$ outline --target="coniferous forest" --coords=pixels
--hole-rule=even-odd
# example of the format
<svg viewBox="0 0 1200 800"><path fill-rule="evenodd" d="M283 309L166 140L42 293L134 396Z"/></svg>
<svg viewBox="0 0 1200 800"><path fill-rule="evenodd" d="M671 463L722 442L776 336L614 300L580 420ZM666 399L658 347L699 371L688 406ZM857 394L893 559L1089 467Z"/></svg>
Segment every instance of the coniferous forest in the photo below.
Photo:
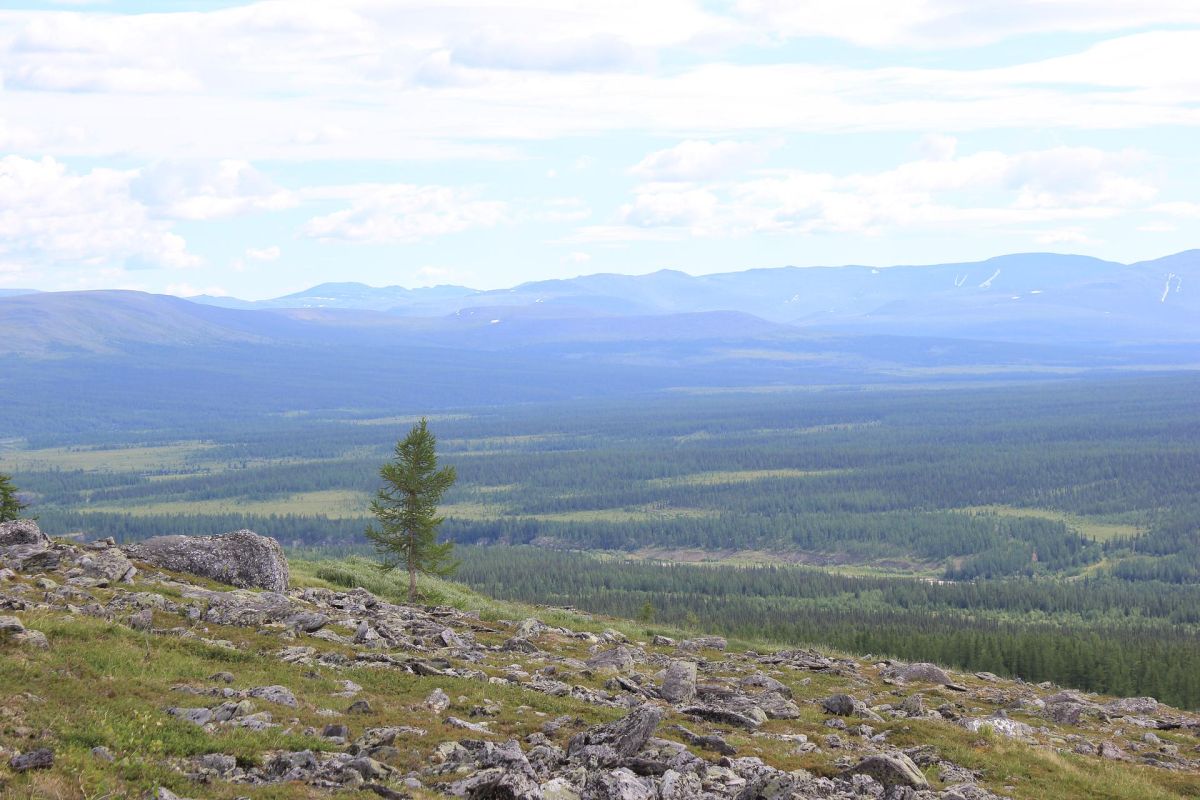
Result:
<svg viewBox="0 0 1200 800"><path fill-rule="evenodd" d="M460 579L491 594L631 617L650 609L659 622L784 643L817 643L880 656L924 660L1121 694L1149 694L1185 706L1200 707L1200 380L1189 374L1016 383L656 394L631 399L445 410L429 416L443 462L456 468L460 481L446 497L443 533L462 545ZM370 496L378 487L378 467L421 409L366 408L193 418L187 425L148 413L143 429L62 430L48 417L31 415L0 452L0 471L10 473L46 531L130 540L165 533L206 533L248 527L312 554L362 553Z"/></svg>

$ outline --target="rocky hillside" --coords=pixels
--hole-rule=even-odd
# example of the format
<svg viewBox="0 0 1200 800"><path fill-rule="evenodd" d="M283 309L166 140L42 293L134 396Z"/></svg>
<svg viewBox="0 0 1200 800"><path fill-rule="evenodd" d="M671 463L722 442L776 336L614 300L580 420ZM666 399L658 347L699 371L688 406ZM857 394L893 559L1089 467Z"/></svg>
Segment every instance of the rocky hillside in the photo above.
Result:
<svg viewBox="0 0 1200 800"><path fill-rule="evenodd" d="M719 637L672 639L630 624L543 609L518 618L448 607L417 607L291 572L277 543L247 532L195 539L167 537L122 550L109 541L79 545L48 540L31 521L0 524L0 796L7 798L302 798L327 797L634 800L836 798L986 800L990 798L1193 797L1200 793L1200 716L1164 707L1150 698L1112 699L978 675L951 674L933 665L852 659L808 650L733 650Z"/></svg>

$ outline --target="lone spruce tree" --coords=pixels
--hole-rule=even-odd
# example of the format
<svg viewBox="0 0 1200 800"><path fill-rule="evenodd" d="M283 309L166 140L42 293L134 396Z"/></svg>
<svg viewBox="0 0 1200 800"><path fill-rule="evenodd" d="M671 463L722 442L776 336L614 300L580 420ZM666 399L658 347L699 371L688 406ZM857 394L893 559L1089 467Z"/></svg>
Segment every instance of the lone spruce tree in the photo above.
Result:
<svg viewBox="0 0 1200 800"><path fill-rule="evenodd" d="M443 495L456 481L454 467L438 468L435 436L427 429L427 420L423 417L396 446L394 458L380 468L380 475L384 482L371 505L371 510L378 520L378 528L370 525L366 530L366 537L373 542L382 559L381 568L388 572L402 566L409 574L409 603L417 601L417 578L418 574L444 576L453 574L459 563L452 559L453 542L438 542L437 531L445 517L437 516L437 507Z"/></svg>
<svg viewBox="0 0 1200 800"><path fill-rule="evenodd" d="M27 505L18 498L16 489L12 484L10 476L0 473L0 523L18 520L20 513Z"/></svg>

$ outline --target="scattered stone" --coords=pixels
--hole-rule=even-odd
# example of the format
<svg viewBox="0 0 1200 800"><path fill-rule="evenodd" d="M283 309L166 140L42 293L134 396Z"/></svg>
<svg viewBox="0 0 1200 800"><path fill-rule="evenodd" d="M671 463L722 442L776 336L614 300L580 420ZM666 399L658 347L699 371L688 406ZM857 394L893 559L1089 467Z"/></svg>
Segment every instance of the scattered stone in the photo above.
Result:
<svg viewBox="0 0 1200 800"><path fill-rule="evenodd" d="M610 771L593 771L588 773L582 797L586 800L655 800L656 794L652 783L625 768L620 768Z"/></svg>
<svg viewBox="0 0 1200 800"><path fill-rule="evenodd" d="M359 699L352 703L347 709L347 713L362 714L367 714L372 713L372 709L368 701L364 699Z"/></svg>
<svg viewBox="0 0 1200 800"><path fill-rule="evenodd" d="M917 717L923 715L925 710L923 694L915 693L906 698L899 708L909 717Z"/></svg>
<svg viewBox="0 0 1200 800"><path fill-rule="evenodd" d="M302 612L290 618L285 622L290 628L307 633L313 633L319 630L328 624L330 618L325 614L313 612Z"/></svg>
<svg viewBox="0 0 1200 800"><path fill-rule="evenodd" d="M107 747L103 746L96 746L91 749L92 756L100 760L107 762L113 762L115 758Z"/></svg>
<svg viewBox="0 0 1200 800"><path fill-rule="evenodd" d="M188 798L184 798L164 787L158 787L153 795L153 800L189 800Z"/></svg>
<svg viewBox="0 0 1200 800"><path fill-rule="evenodd" d="M962 725L968 730L975 733L988 729L997 734L1012 738L1029 738L1033 733L1032 727L1019 721L999 716L982 718L971 718L962 720Z"/></svg>
<svg viewBox="0 0 1200 800"><path fill-rule="evenodd" d="M54 765L54 751L49 748L40 748L32 751L14 756L9 760L9 767L15 772L24 772L32 770L47 769Z"/></svg>
<svg viewBox="0 0 1200 800"><path fill-rule="evenodd" d="M439 715L447 710L451 703L449 696L440 688L435 688L426 698L424 702L424 706L435 714Z"/></svg>
<svg viewBox="0 0 1200 800"><path fill-rule="evenodd" d="M14 641L23 646L31 648L44 650L49 648L49 641L45 634L39 631L33 630L27 630L22 633L16 635L12 637Z"/></svg>
<svg viewBox="0 0 1200 800"><path fill-rule="evenodd" d="M854 713L856 701L854 697L846 694L835 694L825 698L820 701L821 706L827 712L839 716L850 716Z"/></svg>
<svg viewBox="0 0 1200 800"><path fill-rule="evenodd" d="M454 716L445 718L444 723L454 727L479 733L492 733L486 726L486 723L473 723Z"/></svg>
<svg viewBox="0 0 1200 800"><path fill-rule="evenodd" d="M728 756L736 755L737 750L718 735L698 735L684 727L676 725L671 728L690 744Z"/></svg>
<svg viewBox="0 0 1200 800"><path fill-rule="evenodd" d="M696 651L704 649L712 649L720 651L726 650L728 645L727 641L724 637L716 636L703 636L689 639L679 643L677 648L688 651Z"/></svg>
<svg viewBox="0 0 1200 800"><path fill-rule="evenodd" d="M755 690L775 693L787 698L792 698L792 690L779 681L769 676L762 673L756 673L742 679L739 683L740 687L747 690Z"/></svg>
<svg viewBox="0 0 1200 800"><path fill-rule="evenodd" d="M585 662L588 668L595 670L606 670L614 672L623 672L632 668L635 662L634 653L631 648L624 646L620 646L607 650L602 651L592 656Z"/></svg>
<svg viewBox="0 0 1200 800"><path fill-rule="evenodd" d="M286 687L279 685L270 685L272 686L259 687L249 690L249 696L262 699L270 702L295 708L299 706L297 699L291 690Z"/></svg>
<svg viewBox="0 0 1200 800"><path fill-rule="evenodd" d="M1151 697L1141 697L1137 698L1125 698L1114 700L1104 706L1104 711L1115 716L1144 715L1152 715L1158 712L1160 705L1156 699Z"/></svg>
<svg viewBox="0 0 1200 800"><path fill-rule="evenodd" d="M168 714L184 721L200 726L207 724L213 717L213 712L211 709L202 707L194 708L185 708L173 707L166 710Z"/></svg>
<svg viewBox="0 0 1200 800"><path fill-rule="evenodd" d="M698 705L684 706L679 709L680 713L702 720L720 724L726 724L744 728L750 730L755 730L767 719L766 714L756 707L750 710L758 709L758 715L754 715L716 706Z"/></svg>
<svg viewBox="0 0 1200 800"><path fill-rule="evenodd" d="M1111 760L1128 760L1128 755L1122 749L1112 742L1105 741L1100 743L1098 750L1099 755L1103 758Z"/></svg>

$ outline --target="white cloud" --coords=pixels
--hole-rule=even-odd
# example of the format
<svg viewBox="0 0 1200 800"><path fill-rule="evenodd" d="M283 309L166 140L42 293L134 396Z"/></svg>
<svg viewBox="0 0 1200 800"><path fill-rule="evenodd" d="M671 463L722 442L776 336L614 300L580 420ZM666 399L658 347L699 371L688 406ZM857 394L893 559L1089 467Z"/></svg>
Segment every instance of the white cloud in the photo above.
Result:
<svg viewBox="0 0 1200 800"><path fill-rule="evenodd" d="M229 296L229 292L221 286L210 286L202 288L195 287L188 283L174 283L168 285L163 292L166 294L186 298L201 295L206 295L218 297L222 297Z"/></svg>
<svg viewBox="0 0 1200 800"><path fill-rule="evenodd" d="M273 0L206 12L123 15L26 11L0 12L0 72L6 77L5 114L12 120L37 120L44 131L78 130L84 134L59 144L58 154L257 159L364 158L514 158L522 142L629 130L710 143L764 132L965 131L1004 128L1138 128L1200 125L1200 73L1181 68L1200 47L1200 30L1146 31L1102 42L1072 55L991 69L856 67L808 63L742 64L718 58L721 44L764 33L770 20L792 8L808 33L859 31L871 41L900 42L956 26L986 32L1009 30L1008 3L918 0L871 5L870 14L850 1L762 4L743 9L753 24L705 10L690 0L637 3L627 0L576 6L545 0L518 5L478 0L451 6L429 2ZM1190 2L1133 4L1099 0L1096 9L1071 0L1015 3L1015 16L1064 21L1065 29L1137 30L1156 21L1195 19L1200 5ZM634 59L604 58L578 43L595 41L638 54ZM657 59L680 57L669 69L654 66Z"/></svg>
<svg viewBox="0 0 1200 800"><path fill-rule="evenodd" d="M580 197L555 197L545 201L545 209L524 216L529 219L541 222L559 223L564 222L578 222L590 217L592 212L586 201Z"/></svg>
<svg viewBox="0 0 1200 800"><path fill-rule="evenodd" d="M1179 218L1200 219L1200 203L1196 203L1183 201L1175 201L1156 204L1149 209L1151 212L1160 213Z"/></svg>
<svg viewBox="0 0 1200 800"><path fill-rule="evenodd" d="M701 140L687 140L671 148L657 151L648 155L630 169L631 173L645 180L660 181L697 181L718 179L739 171L762 161L766 154L766 148L757 144L733 141L712 142Z"/></svg>
<svg viewBox="0 0 1200 800"><path fill-rule="evenodd" d="M311 219L302 229L303 236L324 240L341 240L378 243L413 242L475 228L494 227L507 219L508 209L507 203L478 199L474 192L454 187L390 184L331 188L315 191L330 196L347 196L352 200L349 208Z"/></svg>
<svg viewBox="0 0 1200 800"><path fill-rule="evenodd" d="M291 193L280 189L247 162L234 160L223 160L218 162L192 161L167 161L155 163L141 170L133 186L134 194L158 215L178 219L203 220L236 215L254 211L279 210L295 206L299 200Z"/></svg>
<svg viewBox="0 0 1200 800"><path fill-rule="evenodd" d="M1153 202L1159 189L1145 174L1146 156L1134 151L1109 152L1087 147L1065 147L1009 154L993 150L957 156L944 141L930 156L880 172L840 175L792 170L764 171L752 179L709 183L649 183L636 187L633 200L620 208L616 225L582 229L578 241L612 241L623 229L631 239L642 239L644 229L661 229L681 236L732 237L768 232L813 233L845 233L873 236L889 231L922 229L940 230L986 226L1024 225L1109 218ZM1060 237L1052 241L1082 241L1080 229L1069 227L1041 234Z"/></svg>
<svg viewBox="0 0 1200 800"><path fill-rule="evenodd" d="M247 248L245 252L245 257L251 260L266 262L277 260L281 255L281 248L276 245L263 248Z"/></svg>
<svg viewBox="0 0 1200 800"><path fill-rule="evenodd" d="M956 154L958 143L955 137L942 134L925 134L918 143L917 150L922 159L930 161L950 160Z"/></svg>
<svg viewBox="0 0 1200 800"><path fill-rule="evenodd" d="M189 252L184 238L172 232L169 223L153 219L144 205L132 197L130 190L136 172L97 168L85 173L72 173L64 164L50 157L35 160L9 155L0 160L0 259L12 262L32 262L50 265L72 263L93 265L122 264L186 267L198 265L201 259Z"/></svg>
<svg viewBox="0 0 1200 800"><path fill-rule="evenodd" d="M1066 228L1047 231L1036 236L1035 240L1041 244L1053 245L1066 244L1078 244L1083 245L1096 244L1097 240L1088 235L1082 230L1078 228Z"/></svg>
<svg viewBox="0 0 1200 800"><path fill-rule="evenodd" d="M14 151L23 149L37 143L37 138L33 131L27 128L9 123L6 119L0 118L0 150Z"/></svg>
<svg viewBox="0 0 1200 800"><path fill-rule="evenodd" d="M643 227L688 227L698 232L707 227L716 215L720 204L717 194L709 189L657 184L651 184L638 190L632 203L623 206L620 212L624 222Z"/></svg>
<svg viewBox="0 0 1200 800"><path fill-rule="evenodd" d="M972 46L994 42L1022 34L1064 32L1099 33L1139 29L1152 26L1200 24L1200 6L1188 0L990 0L862 0L739 0L735 8L765 34L782 39L809 36L831 37L871 47L928 47L941 49Z"/></svg>

